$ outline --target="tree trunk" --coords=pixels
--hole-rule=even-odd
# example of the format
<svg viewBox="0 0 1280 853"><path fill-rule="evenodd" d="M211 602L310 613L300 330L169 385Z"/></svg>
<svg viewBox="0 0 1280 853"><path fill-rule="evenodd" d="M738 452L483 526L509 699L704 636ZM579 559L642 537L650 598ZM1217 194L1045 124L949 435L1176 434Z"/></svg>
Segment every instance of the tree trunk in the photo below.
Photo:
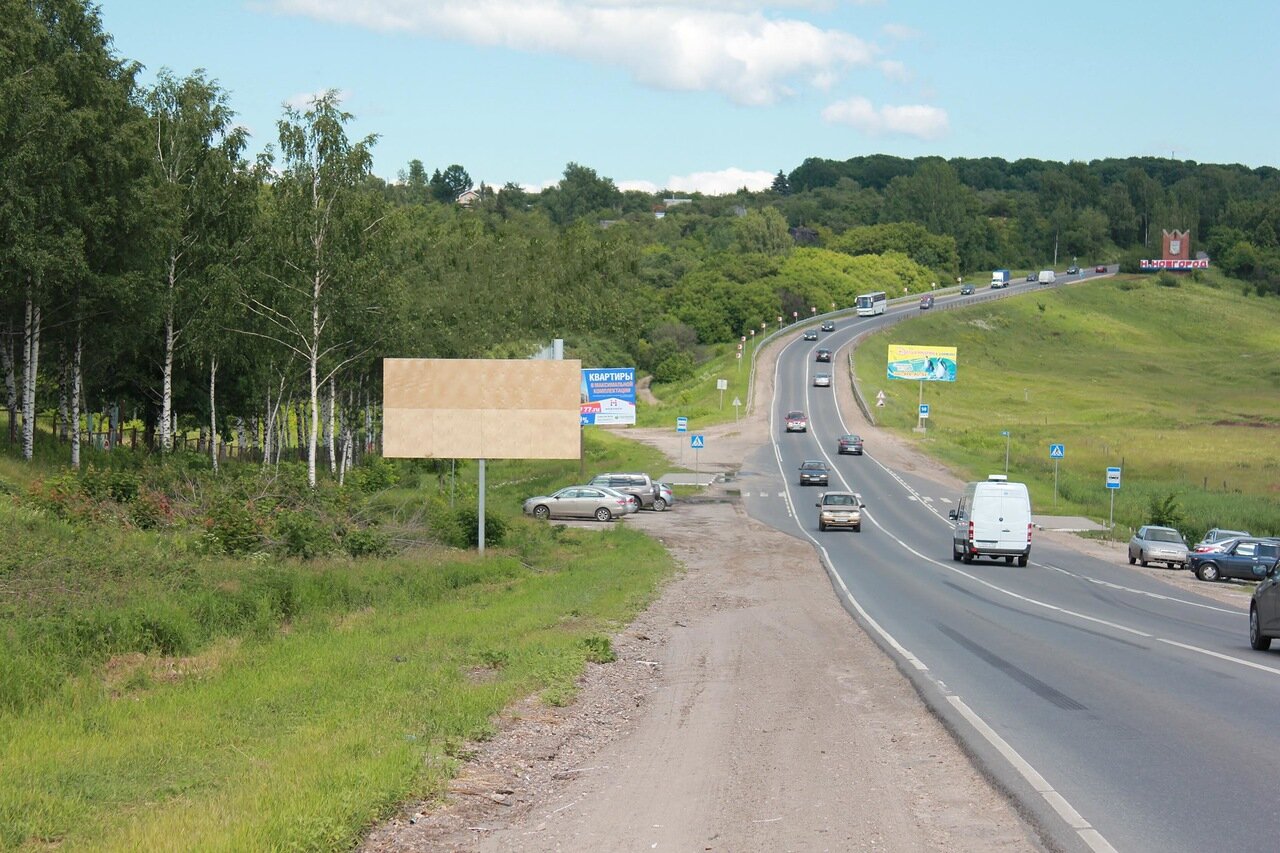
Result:
<svg viewBox="0 0 1280 853"><path fill-rule="evenodd" d="M217 359L215 355L211 360L209 392L210 414L210 444L212 469L216 474L218 470L218 436L216 414L216 397L215 393L216 385Z"/></svg>
<svg viewBox="0 0 1280 853"><path fill-rule="evenodd" d="M328 450L331 474L337 474L337 437L335 427L336 393L336 377L330 376L325 415L325 441Z"/></svg>
<svg viewBox="0 0 1280 853"><path fill-rule="evenodd" d="M80 403L82 395L82 374L81 370L82 344L82 335L78 327L71 369L72 378L71 383L71 464L73 468L78 470L80 466Z"/></svg>
<svg viewBox="0 0 1280 853"><path fill-rule="evenodd" d="M39 345L41 318L41 307L34 303L33 291L29 284L25 313L24 337L23 412L22 438L23 442L23 458L29 461L33 458L35 430L36 381L38 373Z"/></svg>
<svg viewBox="0 0 1280 853"><path fill-rule="evenodd" d="M166 310L164 326L165 339L162 366L162 396L160 422L161 430L159 438L161 453L169 453L174 449L173 438L174 433L170 433L172 414L172 383L175 339L174 332L174 317L172 303ZM169 261L169 287L171 295L174 285L176 256L171 255Z"/></svg>
<svg viewBox="0 0 1280 853"><path fill-rule="evenodd" d="M14 444L17 439L17 422L18 404L17 379L15 371L14 344L16 336L13 332L11 327L7 324L2 333L4 338L0 342L0 365L3 369L6 388L6 408L8 413L9 441Z"/></svg>

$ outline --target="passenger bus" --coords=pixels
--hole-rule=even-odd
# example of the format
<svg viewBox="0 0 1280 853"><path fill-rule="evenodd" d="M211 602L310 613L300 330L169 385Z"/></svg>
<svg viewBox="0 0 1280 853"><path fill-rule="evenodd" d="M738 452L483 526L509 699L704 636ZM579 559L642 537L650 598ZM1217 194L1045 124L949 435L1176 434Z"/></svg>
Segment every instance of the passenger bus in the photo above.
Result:
<svg viewBox="0 0 1280 853"><path fill-rule="evenodd" d="M871 316L885 313L887 298L885 292L874 292L857 296L855 303L856 311L858 316Z"/></svg>

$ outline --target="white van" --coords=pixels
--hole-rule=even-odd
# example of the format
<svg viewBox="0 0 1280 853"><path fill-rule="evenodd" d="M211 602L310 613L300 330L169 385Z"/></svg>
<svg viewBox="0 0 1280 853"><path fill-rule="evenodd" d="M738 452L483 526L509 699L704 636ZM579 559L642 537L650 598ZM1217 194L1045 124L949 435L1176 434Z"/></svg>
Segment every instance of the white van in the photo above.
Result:
<svg viewBox="0 0 1280 853"><path fill-rule="evenodd" d="M1053 270L1041 270L1038 275L1038 284L1051 284L1055 283L1056 278Z"/></svg>
<svg viewBox="0 0 1280 853"><path fill-rule="evenodd" d="M958 505L948 516L953 522L953 560L971 563L978 556L1003 557L1010 564L1016 557L1018 566L1027 566L1030 555L1032 523L1028 490L1025 484L1008 482L1006 476L992 474L987 481L968 483Z"/></svg>

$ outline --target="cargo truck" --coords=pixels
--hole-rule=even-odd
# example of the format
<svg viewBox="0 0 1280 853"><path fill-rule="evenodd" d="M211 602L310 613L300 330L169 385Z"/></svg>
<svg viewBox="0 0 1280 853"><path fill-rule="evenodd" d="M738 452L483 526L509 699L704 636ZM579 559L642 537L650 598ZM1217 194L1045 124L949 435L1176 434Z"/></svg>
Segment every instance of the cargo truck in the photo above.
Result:
<svg viewBox="0 0 1280 853"><path fill-rule="evenodd" d="M1009 285L1011 276L1010 270L1006 269L997 269L992 272L991 288L1004 288Z"/></svg>

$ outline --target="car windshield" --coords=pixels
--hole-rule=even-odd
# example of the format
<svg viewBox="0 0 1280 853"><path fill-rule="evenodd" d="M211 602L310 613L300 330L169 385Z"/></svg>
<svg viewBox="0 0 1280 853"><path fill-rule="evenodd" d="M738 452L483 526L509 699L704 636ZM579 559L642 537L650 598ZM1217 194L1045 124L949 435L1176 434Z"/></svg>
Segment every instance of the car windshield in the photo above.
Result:
<svg viewBox="0 0 1280 853"><path fill-rule="evenodd" d="M805 461L801 467L804 470L825 470L825 463L818 461Z"/></svg>
<svg viewBox="0 0 1280 853"><path fill-rule="evenodd" d="M842 440L848 442L855 442L860 440L858 436L850 434L842 437Z"/></svg>
<svg viewBox="0 0 1280 853"><path fill-rule="evenodd" d="M844 506L853 506L855 501L852 495L844 494L830 494L823 497L823 505Z"/></svg>
<svg viewBox="0 0 1280 853"><path fill-rule="evenodd" d="M805 417L803 412L794 411L788 413L786 417L790 420L793 419L802 419Z"/></svg>
<svg viewBox="0 0 1280 853"><path fill-rule="evenodd" d="M1182 540L1180 534L1173 530L1167 529L1148 529L1146 539L1153 541L1176 543L1181 544Z"/></svg>

